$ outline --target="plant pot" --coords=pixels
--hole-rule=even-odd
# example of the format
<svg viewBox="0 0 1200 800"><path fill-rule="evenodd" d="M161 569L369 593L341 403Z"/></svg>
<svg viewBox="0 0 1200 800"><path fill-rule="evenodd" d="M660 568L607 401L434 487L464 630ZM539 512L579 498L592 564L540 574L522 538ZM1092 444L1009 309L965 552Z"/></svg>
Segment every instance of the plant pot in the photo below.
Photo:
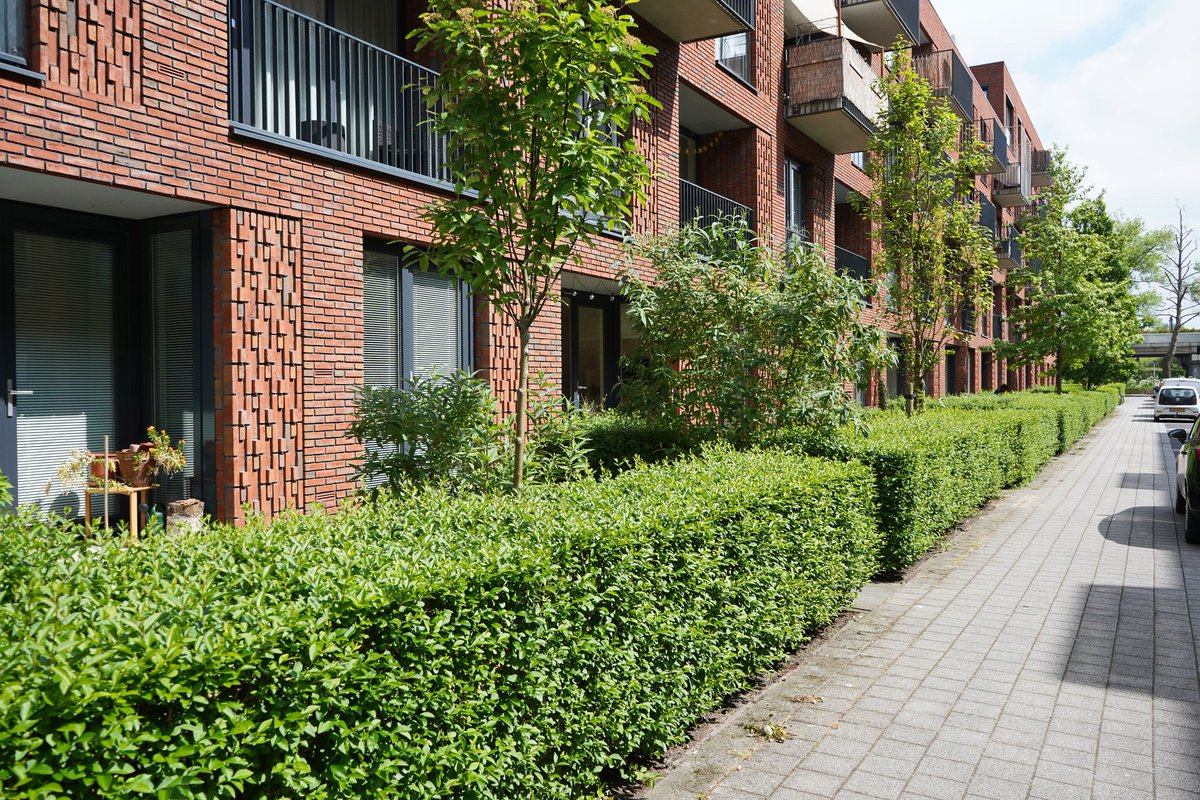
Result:
<svg viewBox="0 0 1200 800"><path fill-rule="evenodd" d="M155 474L155 467L153 459L148 459L139 466L137 462L137 451L131 447L117 452L111 455L117 464L117 470L121 481L131 487L142 487L149 486Z"/></svg>
<svg viewBox="0 0 1200 800"><path fill-rule="evenodd" d="M110 467L106 469L105 457L101 454L95 456L89 465L89 474L92 484L99 486L103 485L106 477L110 480L120 480L116 470ZM109 462L113 461L111 452Z"/></svg>

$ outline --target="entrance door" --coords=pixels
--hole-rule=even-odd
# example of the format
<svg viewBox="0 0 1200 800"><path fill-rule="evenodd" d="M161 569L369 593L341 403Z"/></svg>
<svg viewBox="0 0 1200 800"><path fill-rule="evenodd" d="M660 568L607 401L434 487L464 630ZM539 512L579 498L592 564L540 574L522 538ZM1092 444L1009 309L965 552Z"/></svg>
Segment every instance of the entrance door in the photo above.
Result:
<svg viewBox="0 0 1200 800"><path fill-rule="evenodd" d="M578 292L565 299L563 335L564 388L566 395L576 407L596 407L615 406L621 356L635 357L638 347L638 338L625 312L628 306L617 296Z"/></svg>
<svg viewBox="0 0 1200 800"><path fill-rule="evenodd" d="M82 496L80 488L64 490L57 478L57 467L76 449L102 450L106 433L114 447L118 447L117 378L115 343L114 283L120 251L117 241L108 236L71 235L17 227L1 231L0 291L13 305L0 316L0 337L7 343L0 354L0 375L5 393L0 429L0 468L14 484L17 503L31 503L43 510L82 509Z"/></svg>

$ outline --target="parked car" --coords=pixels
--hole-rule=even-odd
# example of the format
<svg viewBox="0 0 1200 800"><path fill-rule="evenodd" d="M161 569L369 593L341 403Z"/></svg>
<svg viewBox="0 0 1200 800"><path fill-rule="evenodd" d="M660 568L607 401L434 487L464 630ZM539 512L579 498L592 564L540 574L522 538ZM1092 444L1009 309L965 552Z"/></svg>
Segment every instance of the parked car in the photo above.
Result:
<svg viewBox="0 0 1200 800"><path fill-rule="evenodd" d="M1194 420L1200 417L1200 404L1198 404L1198 388L1190 385L1175 385L1167 384L1160 389L1155 401L1153 411L1153 417L1155 421L1168 417L1182 417Z"/></svg>
<svg viewBox="0 0 1200 800"><path fill-rule="evenodd" d="M1176 471L1176 491L1175 508L1176 512L1185 514L1185 541L1189 544L1200 544L1200 421L1196 421L1190 430L1176 429L1169 431L1168 436L1182 444L1177 456Z"/></svg>
<svg viewBox="0 0 1200 800"><path fill-rule="evenodd" d="M1200 394L1200 378L1179 377L1175 378L1160 379L1154 390L1154 396L1156 399L1161 389L1167 386L1190 386L1196 389Z"/></svg>

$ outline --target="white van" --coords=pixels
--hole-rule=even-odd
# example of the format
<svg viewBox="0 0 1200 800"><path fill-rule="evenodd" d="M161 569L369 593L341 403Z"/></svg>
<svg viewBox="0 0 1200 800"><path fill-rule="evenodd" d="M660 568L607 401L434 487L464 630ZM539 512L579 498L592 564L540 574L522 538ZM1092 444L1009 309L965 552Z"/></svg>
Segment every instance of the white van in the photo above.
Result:
<svg viewBox="0 0 1200 800"><path fill-rule="evenodd" d="M1193 420L1200 416L1200 403L1198 403L1198 392L1200 392L1200 381L1184 379L1177 379L1165 382L1159 390L1154 403L1153 416L1156 421L1168 417L1182 417Z"/></svg>

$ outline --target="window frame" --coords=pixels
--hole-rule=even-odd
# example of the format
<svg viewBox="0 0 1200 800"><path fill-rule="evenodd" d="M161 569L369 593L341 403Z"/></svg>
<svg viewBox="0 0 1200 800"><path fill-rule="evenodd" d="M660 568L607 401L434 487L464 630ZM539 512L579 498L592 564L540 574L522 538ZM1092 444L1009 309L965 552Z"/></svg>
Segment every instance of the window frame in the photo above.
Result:
<svg viewBox="0 0 1200 800"><path fill-rule="evenodd" d="M808 182L808 169L806 164L785 156L785 234L788 245L811 242L811 238L807 223L806 214L807 210L806 193ZM798 190L799 209L794 208L794 194L798 183ZM798 217L799 227L793 225L793 217Z"/></svg>
<svg viewBox="0 0 1200 800"><path fill-rule="evenodd" d="M714 59L717 66L740 82L757 92L753 79L754 65L753 41L750 35L750 31L744 31L714 38ZM744 44L744 52L739 56L729 56L723 55L723 48L726 43L739 38ZM728 63L740 59L744 62L744 74L733 67Z"/></svg>
<svg viewBox="0 0 1200 800"><path fill-rule="evenodd" d="M413 275L417 272L430 272L416 266L416 255L404 245L367 240L363 245L362 268L365 274L367 253L371 252L397 259L395 265L398 272L396 284L398 295L396 299L399 319L398 329L395 333L397 340L397 375L392 388L405 389L411 384L414 368L414 346ZM473 296L468 286L460 280L454 278L457 288L457 299L459 319L459 329L457 333L461 357L454 369L473 373L475 369L474 358L474 309ZM362 289L363 301L362 319L363 343L362 347L364 385L366 374L366 319L365 284ZM370 384L375 387L390 384Z"/></svg>

